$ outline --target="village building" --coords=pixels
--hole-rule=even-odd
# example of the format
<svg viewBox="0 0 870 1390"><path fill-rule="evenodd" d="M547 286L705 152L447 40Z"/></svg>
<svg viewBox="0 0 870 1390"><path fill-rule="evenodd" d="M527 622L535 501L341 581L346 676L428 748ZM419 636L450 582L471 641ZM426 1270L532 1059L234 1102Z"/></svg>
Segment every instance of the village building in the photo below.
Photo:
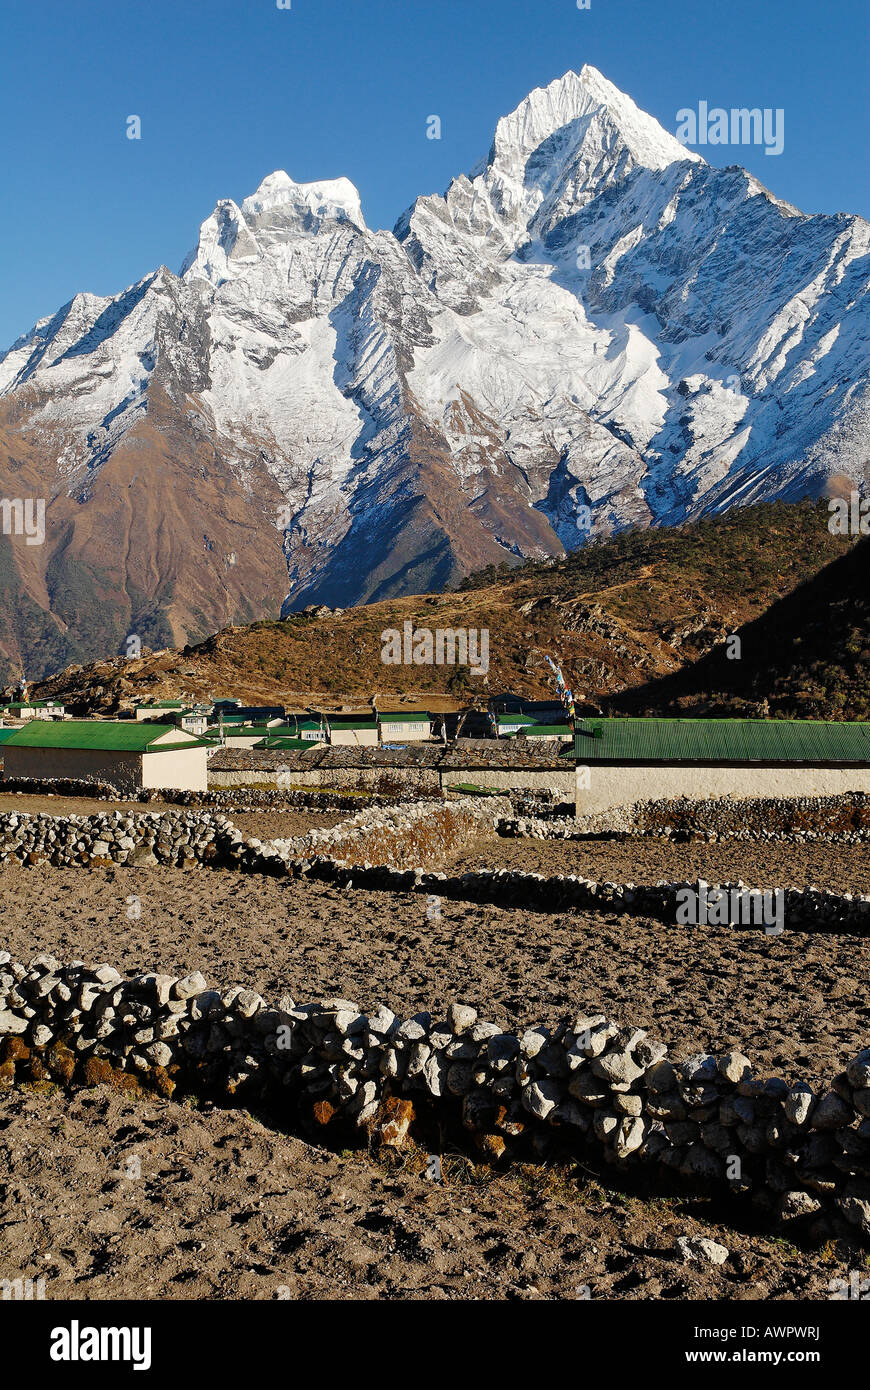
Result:
<svg viewBox="0 0 870 1390"><path fill-rule="evenodd" d="M207 790L207 749L205 743L176 728L134 721L72 720L60 722L31 721L3 741L4 778L55 779L70 778L109 783L128 794L146 788L168 788L196 791Z"/></svg>
<svg viewBox="0 0 870 1390"><path fill-rule="evenodd" d="M263 744L266 737L266 729L256 729L251 725L238 726L224 727L222 733L213 727L209 732L209 737L214 738L217 743L228 747L239 748L252 748Z"/></svg>
<svg viewBox="0 0 870 1390"><path fill-rule="evenodd" d="M327 713L324 716L327 725L330 744L340 746L376 746L380 740L377 720L369 716L353 715L339 715Z"/></svg>
<svg viewBox="0 0 870 1390"><path fill-rule="evenodd" d="M378 720L381 743L427 741L431 735L431 719L427 711L378 711Z"/></svg>
<svg viewBox="0 0 870 1390"><path fill-rule="evenodd" d="M298 721L295 726L295 732L290 735L299 738L303 741L317 745L322 745L328 743L328 732L325 724L322 720L308 719Z"/></svg>
<svg viewBox="0 0 870 1390"><path fill-rule="evenodd" d="M489 710L499 726L504 722L505 732L511 732L510 724L515 723L526 722L534 724L549 723L564 723L566 716L565 706L558 700L536 701L520 696L507 693L491 697L488 703ZM511 716L519 716L514 720Z"/></svg>
<svg viewBox="0 0 870 1390"><path fill-rule="evenodd" d="M543 739L557 741L571 741L575 735L573 727L565 723L533 723L522 727L511 737L515 739Z"/></svg>
<svg viewBox="0 0 870 1390"><path fill-rule="evenodd" d="M186 708L183 701L165 700L137 706L135 712L135 717L137 722L157 720L174 713L180 713Z"/></svg>
<svg viewBox="0 0 870 1390"><path fill-rule="evenodd" d="M285 719L285 710L283 706L247 706L239 704L233 707L230 711L232 717L242 720L247 723L282 723ZM216 708L212 716L214 722L219 712Z"/></svg>
<svg viewBox="0 0 870 1390"><path fill-rule="evenodd" d="M823 796L870 790L870 723L795 720L710 719L593 719L578 722L574 743L577 815L629 806L641 800Z"/></svg>
<svg viewBox="0 0 870 1390"><path fill-rule="evenodd" d="M65 706L51 700L30 702L12 702L0 708L0 713L9 718L23 721L32 719L49 720L62 719L65 714Z"/></svg>

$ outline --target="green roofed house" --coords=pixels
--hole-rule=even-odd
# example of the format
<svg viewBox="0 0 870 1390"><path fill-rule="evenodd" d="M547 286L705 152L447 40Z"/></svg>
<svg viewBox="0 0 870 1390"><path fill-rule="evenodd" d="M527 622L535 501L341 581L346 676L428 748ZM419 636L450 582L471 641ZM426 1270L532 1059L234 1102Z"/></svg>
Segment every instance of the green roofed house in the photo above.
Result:
<svg viewBox="0 0 870 1390"><path fill-rule="evenodd" d="M132 721L66 720L62 722L33 721L16 730L3 743L4 777L45 779L72 778L108 782L126 794L143 788L174 788L196 791L207 790L207 744L183 731L170 726Z"/></svg>
<svg viewBox="0 0 870 1390"><path fill-rule="evenodd" d="M350 746L376 746L379 742L377 721L373 718L358 714L350 715L327 713L323 716L327 724L330 744Z"/></svg>
<svg viewBox="0 0 870 1390"><path fill-rule="evenodd" d="M535 723L521 726L511 737L559 740L570 740L575 732L568 724L546 723Z"/></svg>
<svg viewBox="0 0 870 1390"><path fill-rule="evenodd" d="M170 700L163 700L137 706L135 714L138 722L158 719L174 712L179 712L187 708L182 701Z"/></svg>
<svg viewBox="0 0 870 1390"><path fill-rule="evenodd" d="M14 701L3 707L3 713L20 720L39 719L45 720L60 719L64 717L65 710L64 706L51 700L43 701L19 702Z"/></svg>
<svg viewBox="0 0 870 1390"><path fill-rule="evenodd" d="M870 723L797 720L717 719L594 719L578 721L574 742L577 814L630 805L641 800L731 797L791 797L841 794L856 791L870 792Z"/></svg>
<svg viewBox="0 0 870 1390"><path fill-rule="evenodd" d="M304 741L316 744L324 744L328 742L328 737L325 722L312 719L301 719L296 722L296 736Z"/></svg>
<svg viewBox="0 0 870 1390"><path fill-rule="evenodd" d="M382 743L400 742L404 743L429 740L431 733L431 722L429 713L425 711L378 711L378 721Z"/></svg>
<svg viewBox="0 0 870 1390"><path fill-rule="evenodd" d="M311 751L317 748L318 744L301 738L290 736L281 737L266 737L254 747L271 751L275 750L282 751Z"/></svg>

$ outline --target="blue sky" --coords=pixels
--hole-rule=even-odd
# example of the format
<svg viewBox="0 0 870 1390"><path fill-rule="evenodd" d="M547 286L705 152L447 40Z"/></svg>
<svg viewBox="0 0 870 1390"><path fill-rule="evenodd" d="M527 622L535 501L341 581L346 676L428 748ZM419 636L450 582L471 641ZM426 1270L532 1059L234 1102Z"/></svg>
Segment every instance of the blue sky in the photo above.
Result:
<svg viewBox="0 0 870 1390"><path fill-rule="evenodd" d="M79 290L113 294L163 262L176 271L218 197L244 198L276 167L302 181L346 175L358 186L369 226L389 226L418 193L442 192L451 178L487 152L496 121L533 88L589 61L673 132L678 108L698 105L784 108L786 149L776 158L753 146L702 151L713 163L742 163L782 197L809 211L870 213L868 169L870 9L865 0L721 0L717 5L677 0L591 0L590 10L578 10L576 0L293 0L289 10L270 0L0 0L0 189L0 349ZM426 139L426 118L436 113L442 120L442 140ZM142 140L125 138L129 115L141 117Z"/></svg>

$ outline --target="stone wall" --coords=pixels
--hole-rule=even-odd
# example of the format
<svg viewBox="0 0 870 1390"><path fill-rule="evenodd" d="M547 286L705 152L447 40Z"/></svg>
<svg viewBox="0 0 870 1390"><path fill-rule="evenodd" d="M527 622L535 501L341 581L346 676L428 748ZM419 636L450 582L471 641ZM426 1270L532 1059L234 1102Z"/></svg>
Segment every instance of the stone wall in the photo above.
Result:
<svg viewBox="0 0 870 1390"><path fill-rule="evenodd" d="M402 870L426 865L437 867L448 853L461 847L476 833L482 822L490 823L493 813L511 809L507 799L495 798L484 803L476 799L448 802L418 802L411 806L394 807L389 810L367 809L334 827L314 830L293 839L272 841L272 846L284 857L295 862L321 857L347 865L379 864Z"/></svg>
<svg viewBox="0 0 870 1390"><path fill-rule="evenodd" d="M0 865L13 860L27 865L98 866L114 864L230 867L282 876L304 875L381 891L411 891L542 911L624 912L676 923L681 894L699 885L685 882L644 885L597 882L574 875L545 876L509 870L483 870L450 876L436 868L445 855L463 849L481 825L505 820L511 804L503 798L463 799L368 809L338 825L289 840L265 841L244 837L226 816L200 810L139 813L116 811L87 816L9 813L0 816ZM870 896L783 887L784 925L804 930L845 930L863 933L870 930ZM746 893L747 885L739 881L709 887ZM752 885L758 892L771 885Z"/></svg>
<svg viewBox="0 0 870 1390"><path fill-rule="evenodd" d="M574 1016L515 1035L479 1019L474 1008L454 1002L442 1020L424 1011L404 1020L383 1005L369 1014L343 998L299 1005L287 995L271 1003L239 985L215 990L198 971L182 979L153 973L126 980L108 964L90 967L40 954L26 966L0 951L0 1087L20 1080L153 1087L166 1096L180 1089L272 1105L284 1122L298 1112L340 1134L352 1126L373 1142L397 1146L413 1135L418 1113L433 1112L444 1125L463 1125L490 1159L525 1151L549 1137L619 1166L642 1165L674 1173L689 1184L747 1194L777 1219L810 1227L817 1238L843 1233L870 1239L870 1048L864 1048L832 1082L813 1087L802 1079L761 1078L741 1052L671 1061L666 1045L597 1013Z"/></svg>
<svg viewBox="0 0 870 1390"><path fill-rule="evenodd" d="M0 781L0 790L4 793L18 793L30 795L85 796L100 799L121 800L121 794L115 784L90 778L51 778L5 777Z"/></svg>
<svg viewBox="0 0 870 1390"><path fill-rule="evenodd" d="M500 834L547 838L579 838L592 835L624 836L651 835L668 838L704 837L711 840L730 839L753 841L780 839L797 841L834 840L840 843L853 843L870 838L870 795L857 791L850 796L719 798L696 800L687 798L644 800L586 815L566 816L557 821L535 814L506 819L497 826Z"/></svg>
<svg viewBox="0 0 870 1390"><path fill-rule="evenodd" d="M412 866L437 865L445 855L461 848L484 821L490 823L494 809L504 815L510 808L509 801L466 798L450 802L437 801L367 809L333 827L289 840L265 841L244 837L226 816L198 809L151 812L109 811L87 816L13 812L0 815L0 865L13 860L30 865L47 862L60 867L118 864L235 867L277 874L303 873L312 859L339 860L341 864Z"/></svg>

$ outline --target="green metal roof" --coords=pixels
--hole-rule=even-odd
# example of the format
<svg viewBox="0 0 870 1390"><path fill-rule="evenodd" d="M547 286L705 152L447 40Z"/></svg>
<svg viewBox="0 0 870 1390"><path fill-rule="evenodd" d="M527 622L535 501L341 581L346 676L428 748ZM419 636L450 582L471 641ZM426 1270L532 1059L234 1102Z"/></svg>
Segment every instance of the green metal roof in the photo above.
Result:
<svg viewBox="0 0 870 1390"><path fill-rule="evenodd" d="M315 746L314 741L290 737L264 739L256 747L271 750L283 750L314 751Z"/></svg>
<svg viewBox="0 0 870 1390"><path fill-rule="evenodd" d="M428 712L418 711L378 711L378 717L381 722L395 723L410 722L430 722L430 716Z"/></svg>
<svg viewBox="0 0 870 1390"><path fill-rule="evenodd" d="M357 718L346 718L336 719L332 716L327 716L329 723L337 730L347 730L351 731L362 730L376 730L378 726L376 721L372 720L365 720Z"/></svg>
<svg viewBox="0 0 870 1390"><path fill-rule="evenodd" d="M160 752L201 746L196 739L178 739L176 730L169 726L127 721L75 720L59 722L34 720L15 732L5 742L7 746L58 749L64 748L135 752ZM160 744L156 741L165 738L172 733L172 741Z"/></svg>
<svg viewBox="0 0 870 1390"><path fill-rule="evenodd" d="M0 743L6 742L17 730L13 728L11 729L0 729Z"/></svg>
<svg viewBox="0 0 870 1390"><path fill-rule="evenodd" d="M535 724L528 726L523 726L522 731L523 736L530 737L550 737L571 738L574 732L571 727L566 724L545 723Z"/></svg>
<svg viewBox="0 0 870 1390"><path fill-rule="evenodd" d="M834 763L870 765L870 723L797 720L712 719L603 719L585 719L575 732L574 751L580 763L700 763L817 764Z"/></svg>

